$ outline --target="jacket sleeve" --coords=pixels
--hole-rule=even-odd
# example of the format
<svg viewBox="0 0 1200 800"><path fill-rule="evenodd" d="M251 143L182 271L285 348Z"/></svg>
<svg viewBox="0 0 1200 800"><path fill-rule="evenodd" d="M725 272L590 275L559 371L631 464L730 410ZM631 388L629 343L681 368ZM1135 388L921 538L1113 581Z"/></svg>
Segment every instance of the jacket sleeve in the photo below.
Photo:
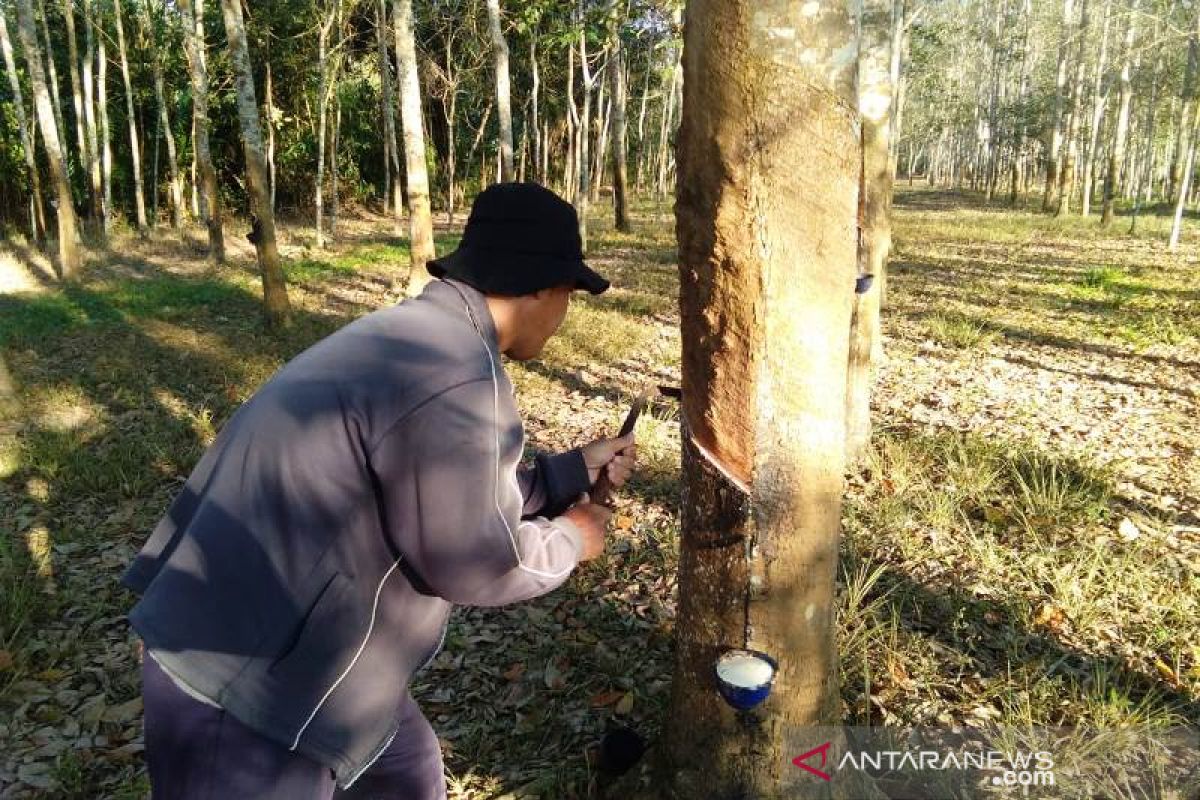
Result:
<svg viewBox="0 0 1200 800"><path fill-rule="evenodd" d="M384 530L408 565L439 597L463 605L498 606L546 594L564 582L577 563L582 549L581 536L575 525L566 518L521 520L524 499L518 485L517 468L523 444L523 432L511 397L499 391L491 378L462 384L434 397L395 426L372 447L369 458L376 482Z"/></svg>
<svg viewBox="0 0 1200 800"><path fill-rule="evenodd" d="M535 465L529 468L517 469L517 479L524 502L522 513L526 516L545 515L550 516L560 513L572 504L580 494L587 492L591 487L586 465L580 447L558 454L537 453L535 457Z"/></svg>

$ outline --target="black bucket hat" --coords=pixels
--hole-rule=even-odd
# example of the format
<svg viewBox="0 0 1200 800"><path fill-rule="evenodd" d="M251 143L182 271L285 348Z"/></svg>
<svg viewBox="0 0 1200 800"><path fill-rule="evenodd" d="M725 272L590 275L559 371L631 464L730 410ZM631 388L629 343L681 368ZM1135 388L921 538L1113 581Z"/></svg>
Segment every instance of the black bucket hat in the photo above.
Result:
<svg viewBox="0 0 1200 800"><path fill-rule="evenodd" d="M543 289L566 285L598 295L609 288L609 282L584 263L576 211L573 206L548 189L536 183L501 183L490 186L475 198L459 247L445 256L427 262L427 269L433 276L455 278L485 293L510 296L531 294Z"/></svg>

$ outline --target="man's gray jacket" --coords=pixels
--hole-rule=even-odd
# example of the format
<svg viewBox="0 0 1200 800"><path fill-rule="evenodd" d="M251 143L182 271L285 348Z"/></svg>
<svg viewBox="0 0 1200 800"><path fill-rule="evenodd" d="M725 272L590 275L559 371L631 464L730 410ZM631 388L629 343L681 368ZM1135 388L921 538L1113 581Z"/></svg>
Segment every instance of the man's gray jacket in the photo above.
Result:
<svg viewBox="0 0 1200 800"><path fill-rule="evenodd" d="M581 556L580 531L567 519L534 516L565 505L589 487L581 451L537 457L534 469L518 469L525 439L508 378L501 364L496 332L483 295L465 284L446 280L432 282L419 297L359 319L294 358L233 415L197 466L123 580L143 597L129 615L148 652L188 691L215 702L256 731L331 768L341 786L349 786L395 736L397 711L410 678L439 651L452 604L495 606L539 596L563 583Z"/></svg>

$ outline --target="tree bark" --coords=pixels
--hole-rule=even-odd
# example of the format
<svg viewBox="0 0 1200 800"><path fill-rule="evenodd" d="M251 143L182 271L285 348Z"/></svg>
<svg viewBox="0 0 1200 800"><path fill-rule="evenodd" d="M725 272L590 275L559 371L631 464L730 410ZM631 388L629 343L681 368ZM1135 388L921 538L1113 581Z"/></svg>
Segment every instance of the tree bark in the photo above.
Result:
<svg viewBox="0 0 1200 800"><path fill-rule="evenodd" d="M539 182L545 184L548 179L541 167L542 163L542 150L545 144L542 140L539 115L540 75L536 45L538 32L535 28L530 35L530 64L532 83L531 93L532 157L535 173Z"/></svg>
<svg viewBox="0 0 1200 800"><path fill-rule="evenodd" d="M108 113L107 74L108 59L105 39L102 32L97 28L99 33L97 51L97 103L99 111L99 134L101 138L101 165L104 213L103 222L103 233L107 238L112 222L113 198L113 167L112 134Z"/></svg>
<svg viewBox="0 0 1200 800"><path fill-rule="evenodd" d="M1085 45L1089 23L1088 10L1088 0L1081 0L1080 20L1076 35L1078 39L1075 80L1071 88L1071 96L1066 135L1066 153L1063 159L1063 167L1060 178L1056 216L1061 217L1069 213L1071 196L1073 192L1076 164L1078 156L1079 123L1082 110L1082 96L1085 78Z"/></svg>
<svg viewBox="0 0 1200 800"><path fill-rule="evenodd" d="M43 66L36 33L34 12L30 0L17 0L18 32L26 58L27 70L35 105L36 113L46 152L46 158L57 199L56 215L57 219L59 259L58 264L59 276L64 279L75 278L80 266L80 257L77 245L77 222L64 159Z"/></svg>
<svg viewBox="0 0 1200 800"><path fill-rule="evenodd" d="M741 797L765 800L797 796L783 767L794 754L786 734L800 726L836 723L839 710L835 662L834 605L845 443L845 383L857 255L857 218L861 155L855 86L856 22L845 4L822 5L809 17L796 13L798 3L781 0L694 0L687 9L676 215L680 251L683 413L683 507L675 668L663 755L667 796L697 800ZM728 647L764 650L779 662L772 696L752 713L734 714L714 692L713 662Z"/></svg>
<svg viewBox="0 0 1200 800"><path fill-rule="evenodd" d="M410 297L418 294L429 279L426 269L426 263L435 256L419 81L415 49L411 0L392 0L395 34L395 44L407 180L411 263L407 291Z"/></svg>
<svg viewBox="0 0 1200 800"><path fill-rule="evenodd" d="M392 77L387 45L387 17L386 0L378 0L376 9L378 42L385 145L385 165L392 194L391 201L395 233L399 235L402 229L403 217L403 202L399 158L397 143L392 85Z"/></svg>
<svg viewBox="0 0 1200 800"><path fill-rule="evenodd" d="M48 28L46 9L44 0L38 0L38 6L35 10L40 26L42 36L45 64L57 131L61 146L65 148L68 143L63 115L56 62L53 56L53 49Z"/></svg>
<svg viewBox="0 0 1200 800"><path fill-rule="evenodd" d="M165 90L160 45L160 36L154 34L154 23L150 15L149 0L141 7L144 26L152 35L152 57L151 62L155 87L156 100L159 110L159 122L163 130L167 147L170 180L169 193L171 201L173 227L177 230L181 229L183 221L183 200L182 177L180 173L175 139L172 131Z"/></svg>
<svg viewBox="0 0 1200 800"><path fill-rule="evenodd" d="M578 137L577 153L578 157L578 183L574 202L578 216L578 223L583 252L587 253L588 243L588 223L587 219L590 190L590 171L589 156L592 90L594 86L594 80L589 65L586 44L586 32L582 28L578 39L583 95L583 101L577 133ZM583 15L583 5L581 0L580 9L580 19Z"/></svg>
<svg viewBox="0 0 1200 800"><path fill-rule="evenodd" d="M1046 172L1046 182L1042 206L1043 211L1048 211L1057 205L1058 175L1059 163L1063 141L1063 123L1064 97L1068 73L1069 44L1074 12L1074 0L1063 0L1063 10L1061 20L1061 31L1056 74L1055 95L1051 125L1050 146Z"/></svg>
<svg viewBox="0 0 1200 800"><path fill-rule="evenodd" d="M318 109L317 144L317 152L314 188L315 220L315 244L317 249L323 249L325 245L323 219L324 215L323 196L328 108L330 91L330 71L328 61L328 42L334 22L334 9L339 0L334 0L333 4L328 8L318 27L318 71L319 75L317 103Z"/></svg>
<svg viewBox="0 0 1200 800"><path fill-rule="evenodd" d="M60 0L65 23L68 48L69 72L72 89L72 95L77 145L85 174L91 177L95 158L85 126L85 116L83 100L83 86L80 75L80 64L72 0ZM99 217L99 181L92 185L89 197L91 204L91 224L95 225Z"/></svg>
<svg viewBox="0 0 1200 800"><path fill-rule="evenodd" d="M134 100L122 19L121 0L113 0L115 22L118 38L118 45L121 69L125 92L128 125L134 188L136 223L139 231L144 233L147 227L142 169L142 158L137 129Z"/></svg>
<svg viewBox="0 0 1200 800"><path fill-rule="evenodd" d="M1188 149L1188 137L1192 107L1195 102L1196 94L1197 71L1200 66L1200 35L1194 29L1188 40L1188 52L1181 94L1181 101L1175 139L1168 180L1168 195L1174 197L1180 179L1181 171ZM1200 18L1200 6L1197 6L1197 17ZM1195 28L1200 29L1200 21Z"/></svg>
<svg viewBox="0 0 1200 800"><path fill-rule="evenodd" d="M1132 68L1131 63L1136 36L1136 21L1140 0L1130 0L1129 11L1125 30L1120 83L1118 115L1109 152L1107 173L1105 178L1103 207L1101 225L1108 226L1113 222L1115 194L1118 188L1118 172L1125 158L1132 94L1131 76Z"/></svg>
<svg viewBox="0 0 1200 800"><path fill-rule="evenodd" d="M1129 232L1132 236L1135 232L1142 199L1141 186L1146 187L1148 200L1149 190L1153 181L1153 154L1156 114L1159 94L1159 79L1162 72L1163 62L1162 52L1160 49L1156 55L1151 82L1151 95L1146 108L1142 173L1138 184L1135 188L1134 201ZM1158 33L1156 23L1155 40Z"/></svg>
<svg viewBox="0 0 1200 800"><path fill-rule="evenodd" d="M627 193L628 195L626 113L627 97L626 76L621 35L623 19L619 16L621 9L616 0L609 0L610 30L610 55L609 74L612 85L611 92L613 196L615 229L626 233L631 229L628 212Z"/></svg>
<svg viewBox="0 0 1200 800"><path fill-rule="evenodd" d="M1091 121L1081 163L1083 182L1081 205L1081 215L1085 217L1090 215L1093 184L1094 164L1096 160L1096 151L1105 105L1106 96L1103 85L1103 79L1106 65L1111 11L1111 0L1106 0L1104 7L1101 42L1094 75L1092 90L1092 104Z"/></svg>
<svg viewBox="0 0 1200 800"><path fill-rule="evenodd" d="M493 55L494 75L497 104L497 113L500 131L501 182L514 181L513 136L509 68L509 49L502 31L499 0L486 0L487 12Z"/></svg>
<svg viewBox="0 0 1200 800"><path fill-rule="evenodd" d="M86 48L82 63L82 86L84 119L90 157L89 174L93 205L94 225L97 233L102 237L107 236L109 203L103 171L104 163L100 145L100 138L96 107L97 82L94 78L93 67L96 57L94 30L90 0L83 0L82 7ZM64 0L64 5L70 5L74 0Z"/></svg>
<svg viewBox="0 0 1200 800"><path fill-rule="evenodd" d="M870 393L875 365L881 357L880 302L890 244L890 206L892 183L889 142L891 111L894 93L889 66L891 59L891 0L866 0L863 6L860 47L858 57L858 108L862 118L862 180L860 190L860 249L858 262L860 282L854 300L848 361L846 404L846 459L849 464L857 464L868 451L871 436Z"/></svg>
<svg viewBox="0 0 1200 800"><path fill-rule="evenodd" d="M265 313L269 326L277 328L290 324L290 308L283 271L277 247L274 213L270 201L267 168L260 122L240 0L221 0L224 24L235 79L239 120L245 160L252 218L252 233L263 283Z"/></svg>
<svg viewBox="0 0 1200 800"><path fill-rule="evenodd" d="M209 136L207 59L203 20L204 12L204 0L179 0L184 16L185 31L184 42L189 64L193 103L193 147L199 175L200 215L206 225L209 243L209 259L214 263L223 263L225 256L220 204L216 174L211 155Z"/></svg>
<svg viewBox="0 0 1200 800"><path fill-rule="evenodd" d="M26 115L23 95L17 73L14 54L3 13L0 11L0 44L10 88L13 96L13 103L22 144L22 150L30 182L33 211L31 237L34 242L40 243L45 241L46 233L46 221L39 174L35 156L32 126Z"/></svg>

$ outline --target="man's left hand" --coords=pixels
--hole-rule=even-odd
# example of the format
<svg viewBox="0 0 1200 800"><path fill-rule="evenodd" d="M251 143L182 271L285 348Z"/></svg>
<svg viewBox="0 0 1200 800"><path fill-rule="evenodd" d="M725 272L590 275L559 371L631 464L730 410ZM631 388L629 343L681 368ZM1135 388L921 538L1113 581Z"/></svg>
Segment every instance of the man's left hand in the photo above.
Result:
<svg viewBox="0 0 1200 800"><path fill-rule="evenodd" d="M590 482L594 485L598 479L603 468L606 472L609 480L614 488L621 488L636 467L637 448L633 432L624 437L600 439L583 446L582 451Z"/></svg>

